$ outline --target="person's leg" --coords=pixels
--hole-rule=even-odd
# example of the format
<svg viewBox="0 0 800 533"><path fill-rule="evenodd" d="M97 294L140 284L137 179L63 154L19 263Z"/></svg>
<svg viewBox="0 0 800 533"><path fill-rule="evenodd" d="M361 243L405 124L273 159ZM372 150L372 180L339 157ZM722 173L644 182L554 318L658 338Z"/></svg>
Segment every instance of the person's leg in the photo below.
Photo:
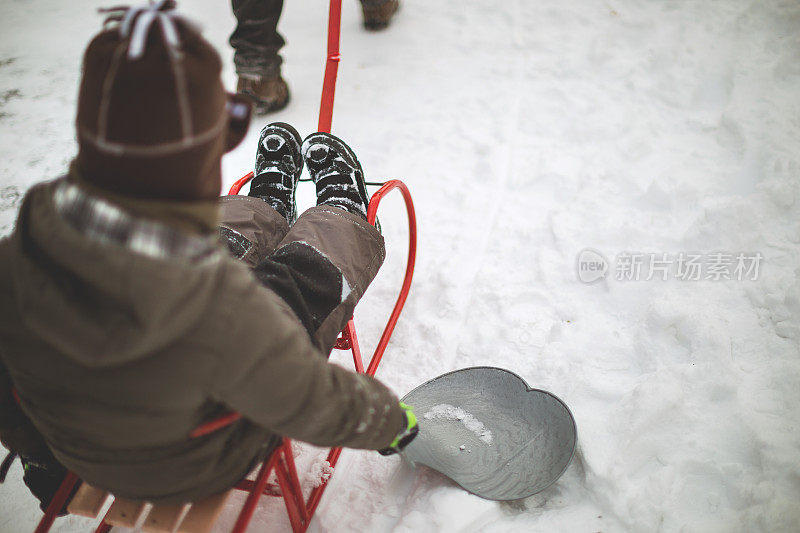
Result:
<svg viewBox="0 0 800 533"><path fill-rule="evenodd" d="M306 211L291 227L283 214L295 213L294 192L302 167L298 137L293 128L281 123L273 123L262 131L256 163L257 174L251 184L251 196L228 196L223 198L221 231L234 255L254 266L254 274L263 285L279 295L304 326L315 343L327 355L385 258L384 242L380 232L366 221L367 198L361 167L352 151L340 140L328 134L312 134L303 145L303 155L317 188L318 206Z"/></svg>
<svg viewBox="0 0 800 533"><path fill-rule="evenodd" d="M233 12L237 20L237 26L229 41L234 50L234 63L239 79L236 91L251 98L258 113L275 111L285 107L289 99L288 87L281 76L282 59L279 52L286 42L276 30L284 0L232 0Z"/></svg>
<svg viewBox="0 0 800 533"><path fill-rule="evenodd" d="M19 457L23 466L23 481L30 491L40 502L40 509L45 512L67 474L66 468L57 461L48 447L44 438L21 408L14 395L14 386L7 368L0 361L0 443L10 451L0 466L0 484L4 481L7 472L16 457ZM65 504L58 514L63 515L67 513ZM76 486L70 496L75 495ZM5 451L0 447L0 452Z"/></svg>
<svg viewBox="0 0 800 533"><path fill-rule="evenodd" d="M296 217L295 190L303 166L299 134L288 124L277 122L265 127L261 133L257 150L254 173L248 196L236 195L224 196L220 202L220 233L232 254L252 267L264 259L285 236Z"/></svg>
<svg viewBox="0 0 800 533"><path fill-rule="evenodd" d="M351 149L340 140L328 134L317 133L309 136L303 144L303 156L317 188L318 206L306 211L297 221L273 253L255 267L254 273L262 283L281 296L293 310L319 348L326 354L330 352L338 335L352 315L356 305L377 273L385 257L384 241L379 231L366 222L367 196L360 164Z"/></svg>
<svg viewBox="0 0 800 533"><path fill-rule="evenodd" d="M289 231L289 225L286 219L261 199L255 197L239 195L230 195L220 198L220 220L219 229L221 237L234 257L243 261L251 267L255 266L272 252Z"/></svg>
<svg viewBox="0 0 800 533"><path fill-rule="evenodd" d="M246 196L227 196L222 199L223 215L220 230L232 253L255 269L254 273L262 284L280 296L301 322L322 352L328 354L335 343L338 335L352 315L357 303L376 274L386 254L381 234L361 217L332 206L319 206L306 211L290 229L286 220L265 202L257 198Z"/></svg>
<svg viewBox="0 0 800 533"><path fill-rule="evenodd" d="M352 315L356 305L377 273L385 257L384 241L379 232L362 217L333 206L321 205L304 212L274 251L254 268L254 273L261 283L275 292L286 302L307 330L315 344L327 355L332 349L338 335Z"/></svg>
<svg viewBox="0 0 800 533"><path fill-rule="evenodd" d="M232 0L233 12L237 20L237 26L229 41L235 51L234 60L237 74L267 78L279 76L282 60L278 52L286 42L277 31L277 27L283 4L283 0Z"/></svg>

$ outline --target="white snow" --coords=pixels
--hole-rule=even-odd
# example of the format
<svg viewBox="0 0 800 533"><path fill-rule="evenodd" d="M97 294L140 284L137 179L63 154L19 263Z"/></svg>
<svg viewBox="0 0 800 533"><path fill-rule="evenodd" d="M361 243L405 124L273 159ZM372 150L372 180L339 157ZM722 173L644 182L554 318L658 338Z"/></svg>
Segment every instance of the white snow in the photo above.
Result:
<svg viewBox="0 0 800 533"><path fill-rule="evenodd" d="M430 408L422 417L426 420L442 419L447 420L458 421L462 423L464 427L476 435L480 440L491 446L493 439L493 433L479 420L475 416L461 408L448 404L439 404ZM465 446L459 448L463 450Z"/></svg>
<svg viewBox="0 0 800 533"><path fill-rule="evenodd" d="M362 31L357 2L344 1L342 50L333 129L355 149L370 179L402 178L412 190L419 222L419 255L412 293L378 373L399 395L446 371L479 364L504 367L565 400L577 419L580 451L563 477L543 493L513 504L479 500L436 473L367 451L344 451L310 531L360 532L481 531L792 532L800 529L800 163L800 4L793 0L653 1L463 0L459 2L405 1L394 25L381 34ZM35 182L61 175L75 152L73 122L82 49L102 21L92 10L115 2L32 0L0 3L0 235L9 234L23 193ZM287 39L284 70L294 95L288 110L256 121L244 143L223 162L226 188L252 167L260 126L274 120L288 121L306 135L316 127L325 51L326 2L286 2L280 28ZM762 253L759 277L753 281L616 280L616 258L623 253ZM389 249L387 262L355 314L364 353L374 346L403 276L406 235L403 202L393 193L379 211ZM31 531L42 514L23 487L18 463L0 489L0 532ZM227 1L182 1L224 56L226 86L236 86L226 38L235 24ZM575 262L583 249L595 250L610 262L606 277L589 285L578 281ZM283 531L287 527L282 503L272 500L260 504L251 531ZM54 532L88 531L87 519L58 518ZM233 523L238 496L230 503L217 532ZM317 453L307 450L298 467L306 473ZM311 204L313 188L304 186L299 195L304 207ZM341 352L333 360L351 366L350 354Z"/></svg>
<svg viewBox="0 0 800 533"><path fill-rule="evenodd" d="M308 478L313 487L317 487L328 481L334 472L334 468L330 464L321 454L312 464L308 472Z"/></svg>

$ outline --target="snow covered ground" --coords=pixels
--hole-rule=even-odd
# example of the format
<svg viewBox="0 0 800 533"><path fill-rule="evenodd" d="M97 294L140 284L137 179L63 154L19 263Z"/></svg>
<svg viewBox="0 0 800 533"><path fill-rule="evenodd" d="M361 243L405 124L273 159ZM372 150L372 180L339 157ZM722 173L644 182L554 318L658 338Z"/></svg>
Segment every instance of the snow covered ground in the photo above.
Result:
<svg viewBox="0 0 800 533"><path fill-rule="evenodd" d="M393 26L381 34L363 32L357 2L344 0L342 52L333 129L356 149L370 179L401 177L412 189L419 217L419 255L412 295L378 374L400 395L436 375L461 367L490 364L510 369L534 387L550 390L570 405L578 423L580 450L562 480L539 495L513 503L488 502L471 495L437 474L368 452L345 451L312 526L312 531L417 532L604 531L790 532L800 530L800 52L800 4L792 0L654 1L462 0L456 3L406 0ZM101 21L92 8L114 2L37 0L0 2L0 235L10 233L21 196L32 183L60 175L75 152L73 124L81 52ZM246 141L224 161L226 187L251 168L258 131L268 120L287 120L305 134L315 129L324 61L327 3L287 1L280 27L287 40L284 73L294 92L289 109L254 124ZM406 236L402 201L389 197L380 214L390 249L387 263L356 314L363 349L374 345L402 275ZM23 488L18 464L0 490L0 532L30 531L41 514ZM235 23L226 1L185 0L181 6L201 22L226 59L225 82L235 84L226 38ZM579 281L577 257L586 247L601 253L609 271L592 284ZM273 501L259 509L251 531L284 530L283 510ZM58 519L54 532L87 531L85 519ZM700 255L700 281L684 261ZM223 522L234 520L231 505Z"/></svg>

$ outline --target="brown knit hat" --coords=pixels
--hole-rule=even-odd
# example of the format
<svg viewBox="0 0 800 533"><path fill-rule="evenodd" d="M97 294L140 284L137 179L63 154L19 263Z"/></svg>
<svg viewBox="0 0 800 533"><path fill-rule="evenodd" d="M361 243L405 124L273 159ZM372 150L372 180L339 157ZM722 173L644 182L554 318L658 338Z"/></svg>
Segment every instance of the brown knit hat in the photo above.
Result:
<svg viewBox="0 0 800 533"><path fill-rule="evenodd" d="M118 23L116 27L103 31L92 40L85 53L78 104L77 129L79 148L77 167L84 179L99 188L138 198L189 200L215 199L221 193L221 156L240 142L246 129L231 121L227 95L220 80L221 60L213 47L202 38L197 28L170 10L175 3L165 0L145 7L116 10L109 19Z"/></svg>

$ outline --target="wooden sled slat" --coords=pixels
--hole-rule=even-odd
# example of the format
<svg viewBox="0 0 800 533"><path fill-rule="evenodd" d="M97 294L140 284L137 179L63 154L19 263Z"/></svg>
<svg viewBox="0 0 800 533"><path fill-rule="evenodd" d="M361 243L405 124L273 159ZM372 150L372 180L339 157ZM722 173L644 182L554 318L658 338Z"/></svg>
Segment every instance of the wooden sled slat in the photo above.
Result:
<svg viewBox="0 0 800 533"><path fill-rule="evenodd" d="M178 504L174 505L155 505L152 509L145 520L142 531L146 533L170 533L175 530L183 517L187 504Z"/></svg>
<svg viewBox="0 0 800 533"><path fill-rule="evenodd" d="M136 501L116 498L105 517L105 522L111 525L131 528L135 527L139 519L147 504L141 501Z"/></svg>
<svg viewBox="0 0 800 533"><path fill-rule="evenodd" d="M83 482L69 504L67 510L71 514L92 518L96 518L109 495L106 491L93 487L87 483Z"/></svg>
<svg viewBox="0 0 800 533"><path fill-rule="evenodd" d="M178 533L206 533L210 531L222 510L224 505L232 491L231 491L208 497L192 505L178 529Z"/></svg>

